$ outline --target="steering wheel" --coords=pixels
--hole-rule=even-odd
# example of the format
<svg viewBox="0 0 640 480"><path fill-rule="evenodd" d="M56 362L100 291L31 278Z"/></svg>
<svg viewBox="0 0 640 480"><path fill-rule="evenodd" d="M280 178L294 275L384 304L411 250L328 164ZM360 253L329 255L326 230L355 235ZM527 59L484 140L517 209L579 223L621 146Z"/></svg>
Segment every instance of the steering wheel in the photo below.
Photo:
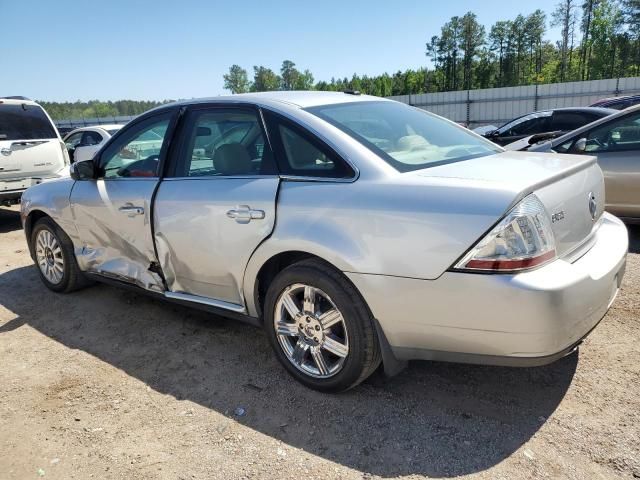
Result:
<svg viewBox="0 0 640 480"><path fill-rule="evenodd" d="M594 145L601 148L605 146L598 138L592 138L587 141L587 145L590 146Z"/></svg>
<svg viewBox="0 0 640 480"><path fill-rule="evenodd" d="M116 170L119 177L152 177L157 175L159 163L159 155L155 154L144 159L133 162Z"/></svg>

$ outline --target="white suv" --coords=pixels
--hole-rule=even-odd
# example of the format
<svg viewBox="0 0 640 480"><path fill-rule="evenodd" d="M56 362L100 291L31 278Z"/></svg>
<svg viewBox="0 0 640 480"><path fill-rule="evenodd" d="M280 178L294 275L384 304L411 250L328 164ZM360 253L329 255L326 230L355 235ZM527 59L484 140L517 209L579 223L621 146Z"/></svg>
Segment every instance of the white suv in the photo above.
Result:
<svg viewBox="0 0 640 480"><path fill-rule="evenodd" d="M0 205L9 205L18 203L23 192L29 187L48 179L55 178L68 174L69 158L65 145L62 141L51 119L41 106L35 102L23 97L0 98Z"/></svg>

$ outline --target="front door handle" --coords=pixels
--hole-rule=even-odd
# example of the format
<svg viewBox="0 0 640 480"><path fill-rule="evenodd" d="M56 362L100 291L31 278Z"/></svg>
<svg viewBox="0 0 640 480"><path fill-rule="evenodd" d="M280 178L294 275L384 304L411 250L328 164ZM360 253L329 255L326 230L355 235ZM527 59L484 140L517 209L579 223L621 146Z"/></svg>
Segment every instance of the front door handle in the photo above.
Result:
<svg viewBox="0 0 640 480"><path fill-rule="evenodd" d="M240 205L234 209L227 211L226 215L230 218L235 219L237 223L246 224L253 220L265 219L265 212L262 210L251 209L248 205Z"/></svg>
<svg viewBox="0 0 640 480"><path fill-rule="evenodd" d="M119 211L124 213L131 217L138 215L143 215L144 213L144 209L143 207L135 206L131 204L127 204L119 208Z"/></svg>

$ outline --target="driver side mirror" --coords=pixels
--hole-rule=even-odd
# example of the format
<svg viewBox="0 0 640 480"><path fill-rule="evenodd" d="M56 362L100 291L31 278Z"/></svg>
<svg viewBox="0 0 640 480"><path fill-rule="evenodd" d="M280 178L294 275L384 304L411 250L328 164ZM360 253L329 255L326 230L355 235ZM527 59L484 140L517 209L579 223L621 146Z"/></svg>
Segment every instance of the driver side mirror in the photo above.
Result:
<svg viewBox="0 0 640 480"><path fill-rule="evenodd" d="M93 160L84 160L86 161L77 162L70 164L70 174L71 178L78 181L83 180L87 180L94 179L96 172L95 165Z"/></svg>
<svg viewBox="0 0 640 480"><path fill-rule="evenodd" d="M585 138L579 138L575 143L572 148L572 153L584 153L586 149L587 143L587 139Z"/></svg>

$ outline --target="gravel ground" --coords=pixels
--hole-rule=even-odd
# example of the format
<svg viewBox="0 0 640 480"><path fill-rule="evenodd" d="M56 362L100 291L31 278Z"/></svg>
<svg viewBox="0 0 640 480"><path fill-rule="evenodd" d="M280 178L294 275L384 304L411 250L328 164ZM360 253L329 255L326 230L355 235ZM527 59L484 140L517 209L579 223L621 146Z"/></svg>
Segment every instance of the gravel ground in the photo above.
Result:
<svg viewBox="0 0 640 480"><path fill-rule="evenodd" d="M418 362L390 381L378 375L346 394L331 396L310 391L295 382L279 367L261 330L107 286L97 286L67 296L53 294L41 284L27 252L16 208L0 210L0 479L54 478L175 479L423 478L427 477L611 479L640 477L640 228L631 229L632 246L623 288L613 308L577 353L546 367L519 369Z"/></svg>

